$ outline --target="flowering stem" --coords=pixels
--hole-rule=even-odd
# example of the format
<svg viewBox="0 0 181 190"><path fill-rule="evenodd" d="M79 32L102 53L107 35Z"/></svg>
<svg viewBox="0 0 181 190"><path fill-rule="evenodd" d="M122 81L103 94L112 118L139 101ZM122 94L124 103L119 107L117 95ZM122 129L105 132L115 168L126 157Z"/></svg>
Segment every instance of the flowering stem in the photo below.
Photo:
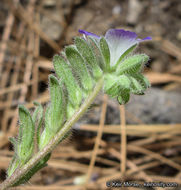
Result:
<svg viewBox="0 0 181 190"><path fill-rule="evenodd" d="M60 141L67 133L71 128L74 123L84 114L96 97L102 88L103 84L103 77L101 77L98 81L92 92L90 94L85 100L81 107L77 110L73 116L68 120L57 134L57 135L53 137L49 143L40 151L32 158L21 168L17 168L13 174L13 175L9 177L0 185L0 189L3 190L4 190L12 186L22 177L32 168L42 159L55 148L55 147Z"/></svg>
<svg viewBox="0 0 181 190"><path fill-rule="evenodd" d="M121 148L120 146L121 150L121 163L120 168L122 176L124 176L126 171L126 159L127 155L125 154L127 154L126 150L128 149L126 147L127 145L126 127L125 113L125 109L124 105L121 105L120 107L120 111L121 127Z"/></svg>

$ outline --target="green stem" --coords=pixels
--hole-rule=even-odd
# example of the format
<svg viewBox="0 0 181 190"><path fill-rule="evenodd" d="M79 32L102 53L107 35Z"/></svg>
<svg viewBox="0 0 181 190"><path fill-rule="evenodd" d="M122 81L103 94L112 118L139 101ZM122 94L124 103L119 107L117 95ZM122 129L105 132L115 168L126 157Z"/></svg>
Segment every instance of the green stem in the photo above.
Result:
<svg viewBox="0 0 181 190"><path fill-rule="evenodd" d="M71 128L74 123L84 114L96 97L102 88L103 84L103 77L99 79L96 85L93 90L88 97L84 102L82 105L75 113L64 125L55 137L52 138L48 145L47 145L39 152L25 164L22 168L15 170L15 171L12 176L8 177L0 186L0 190L4 190L12 186L32 168L44 157L49 153L52 152L52 151L59 142L67 133Z"/></svg>

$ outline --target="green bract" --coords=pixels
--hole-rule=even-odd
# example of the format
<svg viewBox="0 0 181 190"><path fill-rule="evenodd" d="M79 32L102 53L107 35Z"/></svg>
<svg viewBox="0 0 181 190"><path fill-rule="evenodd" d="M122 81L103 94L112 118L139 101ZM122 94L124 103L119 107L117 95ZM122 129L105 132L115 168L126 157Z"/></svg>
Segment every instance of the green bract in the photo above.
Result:
<svg viewBox="0 0 181 190"><path fill-rule="evenodd" d="M65 51L66 53L67 58L73 69L78 78L79 78L83 88L88 92L90 92L90 91L93 87L93 82L89 72L88 72L85 60L82 57L78 51L73 47L66 47Z"/></svg>
<svg viewBox="0 0 181 190"><path fill-rule="evenodd" d="M40 135L40 140L39 145L40 151L49 141L58 131L61 127L64 120L64 113L65 115L64 107L63 96L63 92L62 83L60 83L56 77L52 75L49 76L50 90L51 104L48 106L45 115L45 126L41 136Z"/></svg>
<svg viewBox="0 0 181 190"><path fill-rule="evenodd" d="M14 147L15 153L7 172L10 177L16 169L20 169L38 152L44 150L49 143L54 140L55 135L62 131L62 136L56 143L60 142L66 138L70 134L70 130L65 130L64 126L73 124L90 105L102 86L105 93L111 97L117 99L120 104L128 103L131 93L140 95L144 94L145 90L150 86L149 82L141 73L145 64L149 59L147 55L143 54L131 55L131 53L135 48L139 41L140 40L131 41L131 45L125 44L126 50L119 56L119 49L121 45L114 41L114 43L118 45L114 48L111 43L112 36L110 36L111 32L105 37L99 37L95 35L84 37L75 37L75 45L67 46L63 52L59 55L55 55L53 59L53 63L55 70L56 76L52 75L49 76L49 80L50 102L44 111L43 107L39 103L35 102L36 109L32 115L30 113L23 105L19 106L19 122L20 120L19 134L18 138L9 138ZM15 186L25 182L35 173L44 166L50 157L50 150L44 157L33 165L33 167L22 177L12 185ZM120 31L125 35L129 36L131 38L136 38L134 34L126 31ZM114 59L113 54L118 55L118 58ZM113 35L120 38L117 33ZM115 59L117 63L112 63ZM84 33L89 35L91 33Z"/></svg>
<svg viewBox="0 0 181 190"><path fill-rule="evenodd" d="M104 37L103 36L100 40L100 48L104 59L105 65L104 70L108 72L110 71L110 53L108 45Z"/></svg>
<svg viewBox="0 0 181 190"><path fill-rule="evenodd" d="M20 165L21 163L22 165L30 158L32 153L33 153L34 143L34 136L35 126L32 119L30 114L28 110L23 106L19 106L19 115L20 123L19 134L19 138L17 144L17 156L20 161Z"/></svg>
<svg viewBox="0 0 181 190"><path fill-rule="evenodd" d="M78 50L82 56L83 56L89 67L92 71L93 75L95 78L96 79L100 78L102 74L102 71L98 64L96 60L96 58L90 46L87 42L87 41L81 38L76 37L75 40L75 44Z"/></svg>
<svg viewBox="0 0 181 190"><path fill-rule="evenodd" d="M121 62L119 64L116 70L117 75L126 74L124 73L131 74L132 74L140 72L144 65L148 60L149 59L147 55L141 54L137 54L139 55L135 55L127 58Z"/></svg>
<svg viewBox="0 0 181 190"><path fill-rule="evenodd" d="M53 59L53 62L55 70L57 75L63 82L66 86L68 93L68 99L71 101L72 105L77 106L81 103L82 95L81 90L79 86L77 81L76 81L74 76L73 75L70 65L67 64L63 57L59 56L60 55L55 55Z"/></svg>
<svg viewBox="0 0 181 190"><path fill-rule="evenodd" d="M19 106L19 116L20 124L19 133L19 137L17 141L15 138L10 138L10 140L14 147L15 153L10 165L8 169L8 176L12 175L12 174L18 166L21 166L25 164L30 158L33 152L34 144L34 136L35 126L33 121L29 112L23 105Z"/></svg>

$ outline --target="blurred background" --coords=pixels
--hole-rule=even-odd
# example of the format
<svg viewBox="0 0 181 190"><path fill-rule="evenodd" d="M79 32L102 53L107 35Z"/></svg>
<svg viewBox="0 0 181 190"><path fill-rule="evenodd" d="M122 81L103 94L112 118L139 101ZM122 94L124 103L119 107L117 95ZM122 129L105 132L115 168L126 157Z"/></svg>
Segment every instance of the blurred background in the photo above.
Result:
<svg viewBox="0 0 181 190"><path fill-rule="evenodd" d="M154 40L140 44L137 52L144 52L151 57L145 68L145 74L153 84L144 96L132 96L130 102L124 107L119 107L118 103L101 94L95 99L95 104L77 124L73 127L71 136L57 147L48 163L47 167L38 172L27 184L15 189L45 189L49 190L72 189L108 189L105 182L118 180L125 181L135 181L139 183L159 181L164 183L171 182L180 185L181 181L181 78L181 4L180 0L58 0L0 0L0 7L0 183L6 178L6 170L13 154L13 149L8 138L17 134L18 128L17 105L22 104L33 110L33 99L45 105L49 102L48 85L48 75L53 72L52 61L53 55L60 52L66 45L73 43L73 37L78 35L78 29L83 29L103 36L109 28L122 28L136 32L140 38L151 36ZM89 177L89 183L85 182L84 177L87 173ZM151 187L147 189L163 189L158 187ZM168 189L180 189L180 187L173 187ZM132 186L126 189L137 189Z"/></svg>

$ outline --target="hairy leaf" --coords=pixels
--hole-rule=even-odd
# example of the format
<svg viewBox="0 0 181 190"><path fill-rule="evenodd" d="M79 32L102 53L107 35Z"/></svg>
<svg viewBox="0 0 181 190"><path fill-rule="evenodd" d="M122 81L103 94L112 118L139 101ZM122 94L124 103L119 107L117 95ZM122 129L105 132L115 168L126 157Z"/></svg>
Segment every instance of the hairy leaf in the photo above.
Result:
<svg viewBox="0 0 181 190"><path fill-rule="evenodd" d="M109 47L104 37L103 36L100 40L100 47L102 54L104 58L105 64L105 71L110 71L110 54Z"/></svg>
<svg viewBox="0 0 181 190"><path fill-rule="evenodd" d="M88 71L84 60L77 50L73 47L67 47L65 50L67 58L73 69L73 70L80 79L82 85L85 90L89 92L93 87L93 81Z"/></svg>
<svg viewBox="0 0 181 190"><path fill-rule="evenodd" d="M33 168L28 171L28 173L27 173L22 177L14 184L13 183L13 187L14 187L27 182L35 173L44 167L48 165L46 164L49 159L51 155L49 152L43 159L36 164Z"/></svg>
<svg viewBox="0 0 181 190"><path fill-rule="evenodd" d="M19 118L20 122L19 135L18 145L17 152L18 157L20 160L22 164L26 163L31 156L33 152L34 142L34 140L35 126L33 122L30 114L28 110L22 105L20 105L19 108Z"/></svg>
<svg viewBox="0 0 181 190"><path fill-rule="evenodd" d="M135 73L140 72L145 63L148 61L149 57L147 55L143 54L140 54L136 55L129 57L119 64L119 65L116 71L117 75L126 74L131 74Z"/></svg>
<svg viewBox="0 0 181 190"><path fill-rule="evenodd" d="M69 99L71 102L75 107L80 105L82 99L82 95L81 90L75 78L74 77L72 72L69 66L65 61L64 58L58 55L55 55L53 59L53 63L55 68L56 74L57 74L59 78L61 78L63 82L64 82L68 92Z"/></svg>
<svg viewBox="0 0 181 190"><path fill-rule="evenodd" d="M63 97L63 91L62 86L55 76L51 75L49 76L50 90L51 103L47 109L45 115L45 127L43 132L40 138L40 149L42 149L48 142L58 131L61 127L64 120L64 114L65 116Z"/></svg>
<svg viewBox="0 0 181 190"><path fill-rule="evenodd" d="M108 74L106 75L105 76L104 85L104 89L105 93L106 93L112 97L115 97L119 95L120 93L120 91L122 91L126 89L126 90L130 88L130 83L131 85L129 77L126 75L117 76L113 74Z"/></svg>
<svg viewBox="0 0 181 190"><path fill-rule="evenodd" d="M130 97L130 90L129 89L125 89L121 91L120 92L120 93L117 99L118 99L118 101L121 105L124 104L125 104L129 101Z"/></svg>
<svg viewBox="0 0 181 190"><path fill-rule="evenodd" d="M103 58L102 53L99 46L99 42L93 38L92 37L88 37L88 40L90 48L91 48L94 55L96 59L96 61L99 66L102 70L105 68L105 64L104 57Z"/></svg>
<svg viewBox="0 0 181 190"><path fill-rule="evenodd" d="M92 70L93 76L97 79L101 77L102 75L102 71L97 62L93 52L89 45L88 44L84 39L77 37L75 39L75 43L78 50L86 61L87 61L88 64L90 69Z"/></svg>

